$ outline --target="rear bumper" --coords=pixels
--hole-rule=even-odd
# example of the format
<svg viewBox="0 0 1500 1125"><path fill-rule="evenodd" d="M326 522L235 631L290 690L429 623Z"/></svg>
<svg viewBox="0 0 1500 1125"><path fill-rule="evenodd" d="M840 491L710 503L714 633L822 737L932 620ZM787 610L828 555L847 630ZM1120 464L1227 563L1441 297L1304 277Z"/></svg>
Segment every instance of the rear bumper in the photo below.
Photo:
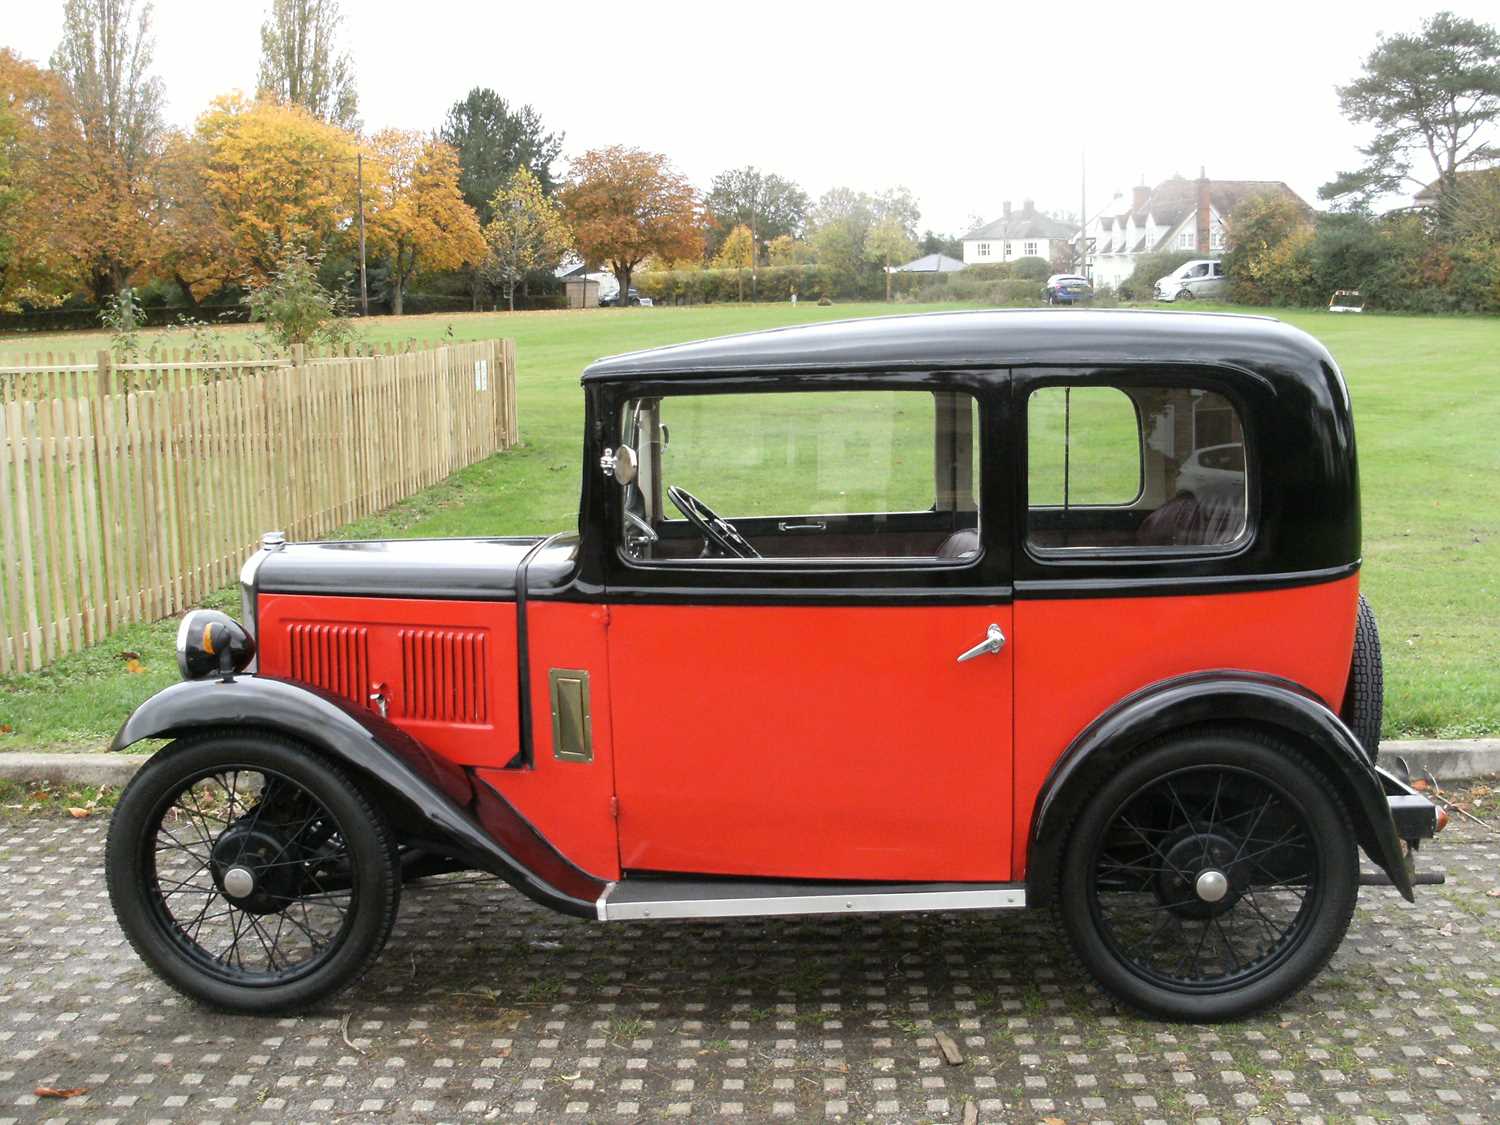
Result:
<svg viewBox="0 0 1500 1125"><path fill-rule="evenodd" d="M1377 766L1376 771L1382 783L1398 837L1408 843L1434 837L1446 824L1446 816L1435 804L1392 773Z"/></svg>

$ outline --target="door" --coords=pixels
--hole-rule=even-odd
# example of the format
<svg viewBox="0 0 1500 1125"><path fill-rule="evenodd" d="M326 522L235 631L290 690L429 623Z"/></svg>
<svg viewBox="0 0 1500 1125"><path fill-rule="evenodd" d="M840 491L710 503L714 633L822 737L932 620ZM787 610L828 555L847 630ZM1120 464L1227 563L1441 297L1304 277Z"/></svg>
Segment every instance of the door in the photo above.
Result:
<svg viewBox="0 0 1500 1125"><path fill-rule="evenodd" d="M639 445L640 479L619 493L618 571L610 591L609 653L622 868L634 870L777 878L895 881L1004 881L1010 877L1012 704L1009 590L994 581L1008 573L1008 558L977 502L980 408L972 393L837 388L736 394L670 394L626 404L627 432Z"/></svg>

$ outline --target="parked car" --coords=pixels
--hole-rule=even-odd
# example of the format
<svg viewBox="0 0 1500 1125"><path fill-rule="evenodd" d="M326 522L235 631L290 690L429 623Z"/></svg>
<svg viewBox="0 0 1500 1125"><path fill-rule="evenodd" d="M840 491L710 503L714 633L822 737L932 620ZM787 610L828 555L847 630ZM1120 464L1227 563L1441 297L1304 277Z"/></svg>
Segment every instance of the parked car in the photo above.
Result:
<svg viewBox="0 0 1500 1125"><path fill-rule="evenodd" d="M1093 296L1092 286L1087 278L1077 275L1057 274L1049 277L1043 291L1043 297L1051 305L1065 304L1069 305L1089 301Z"/></svg>
<svg viewBox="0 0 1500 1125"><path fill-rule="evenodd" d="M628 298L625 302L621 302L618 292L606 297L601 297L599 301L599 307L610 307L625 304L632 306L653 305L652 298L642 298L636 288L632 286L628 292Z"/></svg>
<svg viewBox="0 0 1500 1125"><path fill-rule="evenodd" d="M113 908L134 949L173 988L223 1009L265 1013L320 1002L364 970L390 935L404 881L463 868L494 874L549 908L605 923L686 918L1052 908L1066 940L1105 990L1147 1014L1183 1020L1228 1020L1275 1003L1314 977L1342 941L1362 882L1381 882L1414 899L1416 847L1443 827L1443 814L1377 761L1382 678L1375 620L1362 596L1358 476L1348 394L1331 355L1309 335L1269 319L1212 315L1011 310L902 316L780 329L605 358L583 372L585 462L577 527L544 536L293 544L273 532L242 569L243 621L202 609L185 616L176 639L183 680L149 699L124 722L112 748L167 738L122 794L111 822L105 869Z"/></svg>
<svg viewBox="0 0 1500 1125"><path fill-rule="evenodd" d="M1169 302L1199 298L1219 297L1227 294L1227 281L1221 260L1202 259L1186 262L1171 274L1155 282L1154 292L1156 300Z"/></svg>

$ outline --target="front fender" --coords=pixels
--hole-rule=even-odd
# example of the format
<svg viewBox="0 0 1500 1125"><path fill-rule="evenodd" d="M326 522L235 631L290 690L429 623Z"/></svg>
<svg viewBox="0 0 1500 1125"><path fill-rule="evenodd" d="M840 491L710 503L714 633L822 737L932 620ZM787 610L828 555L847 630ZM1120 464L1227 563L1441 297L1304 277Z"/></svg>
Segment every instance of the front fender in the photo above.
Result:
<svg viewBox="0 0 1500 1125"><path fill-rule="evenodd" d="M1302 749L1339 785L1363 851L1388 874L1394 886L1410 901L1414 899L1413 883L1379 773L1356 737L1321 700L1293 682L1269 675L1217 670L1155 683L1122 700L1079 734L1055 764L1034 807L1028 854L1028 903L1043 904L1051 899L1067 831L1097 784L1147 742L1189 727L1225 723L1255 727L1287 739Z"/></svg>
<svg viewBox="0 0 1500 1125"><path fill-rule="evenodd" d="M404 825L410 825L424 842L439 845L470 865L498 875L535 900L560 911L593 919L604 883L571 864L489 785L476 785L467 771L433 752L391 722L320 689L272 677L244 673L228 679L213 678L179 682L152 696L130 715L109 747L116 752L146 738L174 738L216 728L254 728L300 740L355 773Z"/></svg>

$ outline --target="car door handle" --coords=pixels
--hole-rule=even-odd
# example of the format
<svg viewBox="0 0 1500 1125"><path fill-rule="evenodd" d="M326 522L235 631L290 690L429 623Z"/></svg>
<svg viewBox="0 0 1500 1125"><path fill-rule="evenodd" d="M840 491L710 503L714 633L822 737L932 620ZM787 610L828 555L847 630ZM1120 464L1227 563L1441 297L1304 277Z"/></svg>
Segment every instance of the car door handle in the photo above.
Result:
<svg viewBox="0 0 1500 1125"><path fill-rule="evenodd" d="M999 625L991 623L988 627L985 640L966 651L957 657L957 662L966 662L982 655L999 653L1006 643L1006 638Z"/></svg>
<svg viewBox="0 0 1500 1125"><path fill-rule="evenodd" d="M780 521L777 526L781 532L819 532L827 530L827 522L823 520L802 521L804 522L786 521Z"/></svg>

